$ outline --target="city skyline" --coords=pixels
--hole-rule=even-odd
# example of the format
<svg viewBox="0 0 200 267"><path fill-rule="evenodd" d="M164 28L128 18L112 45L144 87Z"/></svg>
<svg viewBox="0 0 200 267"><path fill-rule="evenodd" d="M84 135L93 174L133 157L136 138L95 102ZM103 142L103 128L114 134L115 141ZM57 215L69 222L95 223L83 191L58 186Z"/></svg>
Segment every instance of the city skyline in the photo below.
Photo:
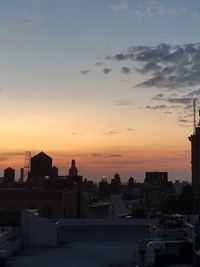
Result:
<svg viewBox="0 0 200 267"><path fill-rule="evenodd" d="M125 179L131 176L143 180L145 171L168 171L170 179L191 179L191 162L190 143L188 139L193 130L192 99L197 98L200 93L199 85L200 79L199 62L200 48L199 39L197 34L200 17L200 3L196 1L137 1L45 0L20 0L16 2L9 1L1 4L1 29L0 40L1 72L0 91L1 99L1 131L0 170L9 166L20 169L24 162L24 151L29 150L34 154L42 150L54 158L54 163L60 170L62 175L69 166L72 158L76 159L81 174L88 179L99 179L103 176L110 178L116 171Z"/></svg>

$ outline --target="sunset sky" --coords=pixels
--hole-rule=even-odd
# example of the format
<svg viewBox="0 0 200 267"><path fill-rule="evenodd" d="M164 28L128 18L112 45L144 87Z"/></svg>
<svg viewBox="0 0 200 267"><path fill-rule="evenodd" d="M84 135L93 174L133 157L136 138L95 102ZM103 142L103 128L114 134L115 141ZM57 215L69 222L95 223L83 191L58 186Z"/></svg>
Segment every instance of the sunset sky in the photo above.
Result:
<svg viewBox="0 0 200 267"><path fill-rule="evenodd" d="M157 1L137 0L7 0L0 3L0 117L1 124L0 139L0 171L9 166L19 169L24 163L24 151L31 151L33 155L43 150L54 158L54 164L59 167L61 176L67 172L72 158L76 159L80 174L89 179L99 180L104 176L110 179L117 171L124 181L131 176L143 182L145 171L168 171L171 179L190 179L190 144L187 137L193 132L192 113L192 98L197 98L200 93L200 44L199 36L200 14L200 2L196 0L163 0Z"/></svg>

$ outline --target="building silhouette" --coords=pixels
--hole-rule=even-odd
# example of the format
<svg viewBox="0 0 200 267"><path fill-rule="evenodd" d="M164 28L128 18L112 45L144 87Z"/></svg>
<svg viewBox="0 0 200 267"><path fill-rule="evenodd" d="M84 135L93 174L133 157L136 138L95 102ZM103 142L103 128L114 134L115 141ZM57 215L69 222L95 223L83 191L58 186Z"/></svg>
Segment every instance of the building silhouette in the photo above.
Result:
<svg viewBox="0 0 200 267"><path fill-rule="evenodd" d="M157 185L167 184L168 180L168 173L166 172L146 172L145 175L145 183L147 183Z"/></svg>
<svg viewBox="0 0 200 267"><path fill-rule="evenodd" d="M3 182L7 184L10 184L14 183L15 179L15 170L13 168L9 167L5 169L4 170L4 175Z"/></svg>
<svg viewBox="0 0 200 267"><path fill-rule="evenodd" d="M192 135L188 138L191 143L191 162L192 176L192 180L193 198L193 203L194 211L199 211L200 207L200 120L197 126L198 127L194 127L194 131Z"/></svg>
<svg viewBox="0 0 200 267"><path fill-rule="evenodd" d="M52 172L52 158L46 154L42 151L40 153L36 155L31 158L31 175L34 176L51 176Z"/></svg>
<svg viewBox="0 0 200 267"><path fill-rule="evenodd" d="M69 170L69 175L65 177L67 181L70 182L75 185L76 190L77 202L77 218L80 218L81 216L81 204L82 188L82 180L83 182L82 176L78 175L78 169L76 167L76 163L74 159L71 162L71 166Z"/></svg>

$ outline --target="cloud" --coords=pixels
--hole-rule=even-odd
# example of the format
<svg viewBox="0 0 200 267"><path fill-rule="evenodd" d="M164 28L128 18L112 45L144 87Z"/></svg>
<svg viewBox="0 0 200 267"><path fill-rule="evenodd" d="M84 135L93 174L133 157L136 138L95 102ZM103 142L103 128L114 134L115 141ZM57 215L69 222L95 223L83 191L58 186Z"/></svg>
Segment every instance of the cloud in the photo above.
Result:
<svg viewBox="0 0 200 267"><path fill-rule="evenodd" d="M152 100L156 100L161 101L159 100L164 100L164 94L161 93L156 95L152 98Z"/></svg>
<svg viewBox="0 0 200 267"><path fill-rule="evenodd" d="M95 153L91 155L95 157L111 158L115 158L122 157L122 154L117 153L105 154L99 153Z"/></svg>
<svg viewBox="0 0 200 267"><path fill-rule="evenodd" d="M108 8L109 8L115 11L124 10L125 10L129 7L128 6L126 3L122 3L120 4L113 4L108 6Z"/></svg>
<svg viewBox="0 0 200 267"><path fill-rule="evenodd" d="M118 101L117 102L116 104L120 106L123 106L132 105L132 104L131 100L127 99L123 99Z"/></svg>
<svg viewBox="0 0 200 267"><path fill-rule="evenodd" d="M161 70L161 67L155 62L149 62L147 63L146 63L142 69L136 69L136 71L142 74L145 74L150 72L155 73L160 70Z"/></svg>
<svg viewBox="0 0 200 267"><path fill-rule="evenodd" d="M113 130L111 131L105 132L104 135L116 135L121 133L121 131L119 130Z"/></svg>
<svg viewBox="0 0 200 267"><path fill-rule="evenodd" d="M95 153L93 154L92 155L92 156L97 157L102 157L104 155L101 153Z"/></svg>
<svg viewBox="0 0 200 267"><path fill-rule="evenodd" d="M127 74L130 73L130 68L126 67L122 67L121 70L122 75L123 74Z"/></svg>
<svg viewBox="0 0 200 267"><path fill-rule="evenodd" d="M181 123L190 123L191 125L192 121L192 120L185 119L181 118L180 117L178 121Z"/></svg>
<svg viewBox="0 0 200 267"><path fill-rule="evenodd" d="M158 94L153 97L152 96L152 100L159 101L163 101L173 104L188 105L186 106L191 105L193 98L189 97L188 96L188 95L180 97L165 97L164 94ZM169 108L180 108L180 106L178 105L174 105ZM153 107L151 106L147 106L148 108ZM159 106L163 106L165 105L161 105Z"/></svg>
<svg viewBox="0 0 200 267"><path fill-rule="evenodd" d="M131 132L136 130L132 128L131 128L126 128L128 129L126 130Z"/></svg>
<svg viewBox="0 0 200 267"><path fill-rule="evenodd" d="M148 1L148 2L140 4L134 11L134 13L137 17L141 18L145 16L152 17L152 16L169 15L176 15L185 13L185 8L179 6L160 3L157 1Z"/></svg>
<svg viewBox="0 0 200 267"><path fill-rule="evenodd" d="M166 101L170 103L176 104L180 104L187 105L191 103L192 101L192 99L187 97L180 97L178 98L167 98Z"/></svg>
<svg viewBox="0 0 200 267"><path fill-rule="evenodd" d="M117 154L113 153L115 154L110 154L106 155L106 157L111 158L115 158L122 157L122 155L121 154Z"/></svg>
<svg viewBox="0 0 200 267"><path fill-rule="evenodd" d="M29 16L31 17L27 17L19 19L18 20L16 24L18 27L31 26L45 21L48 19L44 16Z"/></svg>
<svg viewBox="0 0 200 267"><path fill-rule="evenodd" d="M103 70L104 75L105 74L109 74L112 70L113 69L105 68Z"/></svg>
<svg viewBox="0 0 200 267"><path fill-rule="evenodd" d="M90 70L82 70L81 73L83 75L88 75L90 72Z"/></svg>
<svg viewBox="0 0 200 267"><path fill-rule="evenodd" d="M1 162L9 160L11 158L15 157L19 157L23 158L24 156L24 151L15 151L11 152L1 152L0 155L0 160Z"/></svg>
<svg viewBox="0 0 200 267"><path fill-rule="evenodd" d="M99 61L94 64L97 66L103 65L102 64L102 62Z"/></svg>
<svg viewBox="0 0 200 267"><path fill-rule="evenodd" d="M167 44L163 43L156 46L135 46L130 48L125 52L119 53L112 56L106 57L107 60L128 61L127 60L136 62L140 67L135 68L135 71L141 74L144 79L136 85L136 87L149 88L153 87L170 89L185 88L199 86L200 82L200 43L194 44L172 45Z"/></svg>
<svg viewBox="0 0 200 267"><path fill-rule="evenodd" d="M158 105L152 106L148 105L144 108L148 109L157 110L169 109L170 107L166 105Z"/></svg>
<svg viewBox="0 0 200 267"><path fill-rule="evenodd" d="M189 97L196 97L200 95L200 89L196 89L198 90L194 90L186 95Z"/></svg>

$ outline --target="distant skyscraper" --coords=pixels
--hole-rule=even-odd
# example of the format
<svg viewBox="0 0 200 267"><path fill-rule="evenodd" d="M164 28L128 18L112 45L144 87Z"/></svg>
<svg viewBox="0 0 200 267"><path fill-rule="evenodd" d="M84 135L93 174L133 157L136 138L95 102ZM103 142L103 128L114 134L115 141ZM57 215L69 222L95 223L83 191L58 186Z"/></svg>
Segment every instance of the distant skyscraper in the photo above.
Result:
<svg viewBox="0 0 200 267"><path fill-rule="evenodd" d="M193 194L194 208L196 211L200 210L200 120L197 126L198 127L194 127L194 132L189 138L190 143L191 141L191 155L192 173L192 180Z"/></svg>
<svg viewBox="0 0 200 267"><path fill-rule="evenodd" d="M71 163L71 168L69 170L69 176L77 176L78 174L78 169L76 168L76 164L74 158Z"/></svg>
<svg viewBox="0 0 200 267"><path fill-rule="evenodd" d="M72 182L76 187L77 197L77 218L81 217L81 206L82 190L82 176L78 175L78 169L76 168L76 164L74 158L71 163L71 166L69 170L69 174L70 175L66 176L67 180Z"/></svg>

